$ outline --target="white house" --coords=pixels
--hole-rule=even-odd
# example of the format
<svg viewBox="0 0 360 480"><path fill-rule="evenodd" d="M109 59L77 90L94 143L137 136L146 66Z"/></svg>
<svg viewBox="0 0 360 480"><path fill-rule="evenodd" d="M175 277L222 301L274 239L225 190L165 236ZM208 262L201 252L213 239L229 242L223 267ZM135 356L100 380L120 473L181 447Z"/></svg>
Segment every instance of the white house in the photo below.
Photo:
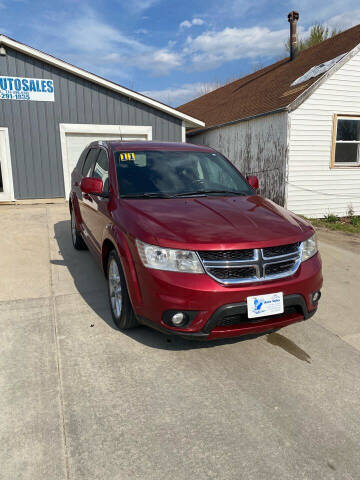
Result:
<svg viewBox="0 0 360 480"><path fill-rule="evenodd" d="M296 44L291 46L291 56L243 78L237 80L188 103L179 107L180 111L205 121L205 127L188 131L188 141L211 146L224 154L246 175L258 175L261 187L261 193L295 212L312 218L321 217L329 213L345 216L351 207L356 214L360 214L360 24L296 55ZM290 16L297 13L293 11L289 16L292 29L296 28L296 18Z"/></svg>

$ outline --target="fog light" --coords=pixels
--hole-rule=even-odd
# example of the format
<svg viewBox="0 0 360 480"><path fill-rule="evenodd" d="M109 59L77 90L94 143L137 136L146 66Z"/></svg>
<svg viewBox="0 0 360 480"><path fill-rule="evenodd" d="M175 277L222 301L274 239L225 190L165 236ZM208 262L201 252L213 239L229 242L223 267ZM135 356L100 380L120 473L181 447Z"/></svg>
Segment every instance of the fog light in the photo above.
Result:
<svg viewBox="0 0 360 480"><path fill-rule="evenodd" d="M318 302L321 296L321 292L319 291L312 293L312 303L315 304Z"/></svg>
<svg viewBox="0 0 360 480"><path fill-rule="evenodd" d="M172 322L174 326L180 326L185 322L186 316L184 313L180 312L176 313L171 317L171 322Z"/></svg>
<svg viewBox="0 0 360 480"><path fill-rule="evenodd" d="M166 325L171 327L182 328L187 328L195 318L199 312L197 311L185 310L181 311L173 309L174 310L167 310L163 312L162 317L162 322Z"/></svg>

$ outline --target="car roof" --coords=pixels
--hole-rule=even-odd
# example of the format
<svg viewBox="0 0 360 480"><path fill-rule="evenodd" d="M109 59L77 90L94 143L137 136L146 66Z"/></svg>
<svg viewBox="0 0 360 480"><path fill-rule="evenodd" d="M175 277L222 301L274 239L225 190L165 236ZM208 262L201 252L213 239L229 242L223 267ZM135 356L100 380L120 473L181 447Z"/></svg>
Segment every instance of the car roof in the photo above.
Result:
<svg viewBox="0 0 360 480"><path fill-rule="evenodd" d="M174 142L159 142L138 140L138 141L100 140L91 143L90 146L94 147L100 145L106 146L114 151L142 151L146 150L179 151L191 151L214 152L213 148L188 143Z"/></svg>

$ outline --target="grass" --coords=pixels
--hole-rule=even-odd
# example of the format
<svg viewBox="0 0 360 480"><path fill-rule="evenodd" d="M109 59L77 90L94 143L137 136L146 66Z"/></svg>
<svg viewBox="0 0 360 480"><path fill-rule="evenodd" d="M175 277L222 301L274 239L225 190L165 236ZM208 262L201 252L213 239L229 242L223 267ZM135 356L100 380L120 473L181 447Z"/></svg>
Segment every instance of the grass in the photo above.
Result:
<svg viewBox="0 0 360 480"><path fill-rule="evenodd" d="M327 223L337 223L339 221L339 217L336 216L336 215L329 213L324 217L324 221Z"/></svg>
<svg viewBox="0 0 360 480"><path fill-rule="evenodd" d="M346 217L338 217L335 215L330 213L323 218L319 219L309 219L313 226L318 227L324 227L332 230L355 234L360 234L360 216L356 216L354 215Z"/></svg>

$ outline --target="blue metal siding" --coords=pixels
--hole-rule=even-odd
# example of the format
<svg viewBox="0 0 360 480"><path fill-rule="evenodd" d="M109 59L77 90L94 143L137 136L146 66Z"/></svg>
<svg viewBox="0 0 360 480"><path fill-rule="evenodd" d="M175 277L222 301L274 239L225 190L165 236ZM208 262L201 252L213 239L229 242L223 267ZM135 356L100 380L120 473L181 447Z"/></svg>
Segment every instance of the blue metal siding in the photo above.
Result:
<svg viewBox="0 0 360 480"><path fill-rule="evenodd" d="M102 87L12 49L6 47L7 56L0 56L0 75L53 79L55 88L55 102L0 100L0 126L8 127L11 153L15 198L19 199L32 198L52 198L64 196L64 186L59 124L64 123L153 126L153 140L164 141L181 141L182 124L181 120L120 94Z"/></svg>

